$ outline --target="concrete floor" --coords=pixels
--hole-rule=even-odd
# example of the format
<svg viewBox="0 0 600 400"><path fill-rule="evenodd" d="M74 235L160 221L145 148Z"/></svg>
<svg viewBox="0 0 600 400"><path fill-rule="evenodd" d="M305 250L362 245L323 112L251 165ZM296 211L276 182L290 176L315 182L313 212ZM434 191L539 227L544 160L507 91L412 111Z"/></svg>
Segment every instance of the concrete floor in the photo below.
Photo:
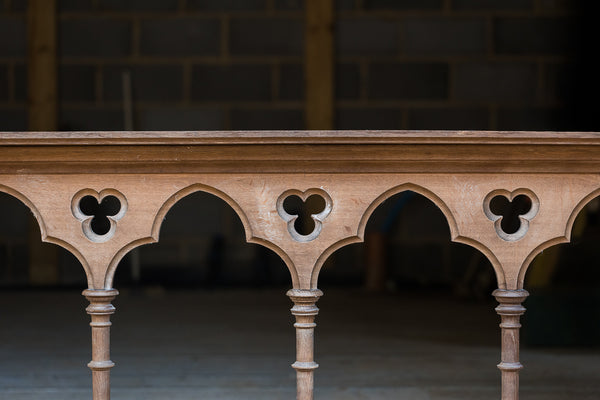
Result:
<svg viewBox="0 0 600 400"><path fill-rule="evenodd" d="M123 291L114 303L117 308L113 330L113 400L201 399L206 400L275 400L295 398L294 372L289 366L294 360L294 334L289 313L290 303L282 290L165 291L155 290ZM442 400L499 399L499 372L495 366L499 360L497 319L493 302L469 303L455 300L451 296L421 292L374 296L358 290L325 289L326 294L319 303L322 312L318 318L316 359L320 364L316 377L316 399L340 400L379 399ZM85 366L90 356L88 318L84 311L85 301L77 292L0 292L0 400L63 400L91 398L89 370ZM521 358L526 367L522 374L522 400L600 399L600 351L580 349L523 349Z"/></svg>

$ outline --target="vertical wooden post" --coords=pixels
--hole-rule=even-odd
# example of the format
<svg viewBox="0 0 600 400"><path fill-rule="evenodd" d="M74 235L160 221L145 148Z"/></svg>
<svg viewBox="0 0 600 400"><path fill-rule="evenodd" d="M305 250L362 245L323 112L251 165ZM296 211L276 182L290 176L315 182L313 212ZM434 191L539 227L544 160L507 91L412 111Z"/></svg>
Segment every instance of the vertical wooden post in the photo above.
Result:
<svg viewBox="0 0 600 400"><path fill-rule="evenodd" d="M306 128L310 130L331 130L334 126L334 44L333 35L334 13L334 0L306 0L305 45L306 112Z"/></svg>
<svg viewBox="0 0 600 400"><path fill-rule="evenodd" d="M316 327L315 318L319 311L315 304L323 294L321 290L303 290L293 289L286 292L294 304L291 310L296 319L294 326L296 330L296 361L292 366L297 372L297 400L313 400L314 378L314 371L319 365L314 361L314 328Z"/></svg>
<svg viewBox="0 0 600 400"><path fill-rule="evenodd" d="M118 294L118 291L113 289L107 290L92 290L88 289L82 293L88 300L90 304L86 309L87 313L91 316L92 338L92 360L87 366L92 370L93 400L110 400L110 369L115 365L110 359L110 327L112 324L109 317L115 312L115 308L111 303Z"/></svg>
<svg viewBox="0 0 600 400"><path fill-rule="evenodd" d="M526 310L521 304L529 294L526 290L510 290L498 289L493 292L493 295L500 304L495 310L501 317L501 344L502 348L501 363L497 365L502 374L502 400L519 400L519 372L523 367L519 360L519 343L520 317Z"/></svg>
<svg viewBox="0 0 600 400"><path fill-rule="evenodd" d="M28 123L30 131L57 131L57 75L56 0L29 0L27 14L28 44L28 83L29 119ZM42 243L36 223L32 218L30 223L28 239L29 249L29 276L31 283L38 285L57 284L59 279L58 256L58 250L55 246Z"/></svg>
<svg viewBox="0 0 600 400"><path fill-rule="evenodd" d="M29 0L27 16L28 44L28 58L27 62L28 72L29 131L57 131L57 51L56 0Z"/></svg>

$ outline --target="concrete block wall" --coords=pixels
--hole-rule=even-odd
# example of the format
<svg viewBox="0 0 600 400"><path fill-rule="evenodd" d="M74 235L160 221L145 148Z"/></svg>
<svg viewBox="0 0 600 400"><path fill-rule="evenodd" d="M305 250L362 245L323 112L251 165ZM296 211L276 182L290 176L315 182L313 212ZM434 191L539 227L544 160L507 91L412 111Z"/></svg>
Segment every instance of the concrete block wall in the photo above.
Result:
<svg viewBox="0 0 600 400"><path fill-rule="evenodd" d="M337 81L337 128L342 129L480 129L509 130L555 130L574 129L575 123L570 117L567 103L571 85L576 85L575 78L567 74L578 46L577 30L573 28L575 17L574 1L518 0L348 0L339 2L336 32L338 70Z"/></svg>
<svg viewBox="0 0 600 400"><path fill-rule="evenodd" d="M24 69L26 53L26 37L25 4L24 0L13 0L9 1L0 0L0 131L24 130L27 125L26 99L24 87L25 76Z"/></svg>
<svg viewBox="0 0 600 400"><path fill-rule="evenodd" d="M136 129L162 130L269 129L300 129L304 128L303 35L303 0L59 0L59 16L61 129L83 130L116 130L124 128L122 109L122 72L131 71ZM577 125L569 107L578 84L574 64L579 41L574 9L577 0L337 0L336 46L336 129L574 129ZM0 117L2 130L26 130L25 0L0 0Z"/></svg>
<svg viewBox="0 0 600 400"><path fill-rule="evenodd" d="M136 130L300 129L304 126L302 61L303 45L303 11L285 1L249 0L244 1L196 0L59 0L59 52L60 128L66 130L124 130L122 95L123 71L131 71ZM0 0L0 130L26 130L25 0Z"/></svg>

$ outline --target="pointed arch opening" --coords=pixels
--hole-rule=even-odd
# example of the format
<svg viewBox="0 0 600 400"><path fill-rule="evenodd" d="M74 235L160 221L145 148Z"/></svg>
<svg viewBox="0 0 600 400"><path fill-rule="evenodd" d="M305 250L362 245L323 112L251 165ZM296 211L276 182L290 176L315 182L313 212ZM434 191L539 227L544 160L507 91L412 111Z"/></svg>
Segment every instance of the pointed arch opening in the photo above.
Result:
<svg viewBox="0 0 600 400"><path fill-rule="evenodd" d="M244 214L233 201L224 194L201 185L194 185L183 190L172 196L163 206L155 218L153 229L153 237L158 241L149 246L144 246L134 249L138 254L127 253L116 268L108 272L107 281L112 282L113 273L119 287L127 286L136 283L210 287L219 286L223 280L225 285L252 286L289 285L290 277L285 264L275 251L270 250L271 244L247 243L251 236L249 225Z"/></svg>
<svg viewBox="0 0 600 400"><path fill-rule="evenodd" d="M598 380L600 353L600 275L600 254L597 249L600 238L600 190L596 190L584 198L575 209L568 223L565 234L570 242L558 241L547 243L533 255L526 271L523 271L524 287L530 294L524 305L528 309L522 319L522 358L528 367L529 377L520 384L524 391L532 391L533 382L540 380L547 382L547 391L554 393L561 393L564 398L596 398L600 396L600 384ZM553 365L561 365L561 368L547 368L550 359ZM574 385L573 382L585 382L585 385Z"/></svg>
<svg viewBox="0 0 600 400"><path fill-rule="evenodd" d="M86 275L78 258L78 254L70 245L46 236L44 223L35 207L25 196L9 187L0 185L0 285L9 289L19 287L43 287L47 286L67 288L84 287L86 282Z"/></svg>
<svg viewBox="0 0 600 400"><path fill-rule="evenodd" d="M88 394L89 370L82 368L82 361L89 358L89 328L85 308L85 302L80 294L82 288L86 287L86 275L78 259L64 248L55 244L42 242L44 227L34 206L21 194L0 184L0 304L2 308L0 335L0 345L3 356L0 362L0 397L18 397L32 399L63 399L65 391L81 398Z"/></svg>
<svg viewBox="0 0 600 400"><path fill-rule="evenodd" d="M364 230L365 244L351 244L334 252L322 268L318 286L325 294L319 302L317 360L320 364L319 374L329 376L326 386L334 393L343 384L348 393L358 393L367 398L465 398L492 398L500 391L497 370L488 367L497 363L498 321L493 309L495 305L491 292L497 287L494 269L482 253L466 244L451 242L453 221L439 205L439 199L409 189L389 192L367 215Z"/></svg>
<svg viewBox="0 0 600 400"><path fill-rule="evenodd" d="M294 378L288 369L293 356L293 329L290 324L289 309L292 305L285 294L290 285L290 275L284 263L276 253L259 244L247 243L247 228L241 215L221 193L210 193L198 184L177 194L163 208L155 224L160 230L157 243L137 248L140 269L136 278L132 270L132 252L126 255L115 272L114 285L121 293L113 303L118 310L113 317L112 350L116 364L112 389L114 397L140 396L149 398L159 393L161 398L294 398ZM143 377L144 386L133 382L116 380L119 375Z"/></svg>

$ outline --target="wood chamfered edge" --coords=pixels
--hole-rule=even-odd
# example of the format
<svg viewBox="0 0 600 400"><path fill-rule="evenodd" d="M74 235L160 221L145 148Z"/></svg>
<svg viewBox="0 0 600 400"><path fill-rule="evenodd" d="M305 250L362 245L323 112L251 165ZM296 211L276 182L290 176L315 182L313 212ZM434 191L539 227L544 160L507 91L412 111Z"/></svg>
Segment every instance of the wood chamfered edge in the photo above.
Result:
<svg viewBox="0 0 600 400"><path fill-rule="evenodd" d="M393 173L397 172L422 173L596 173L600 168L600 133L441 131L242 131L236 132L76 132L0 133L0 174L73 173L220 173Z"/></svg>
<svg viewBox="0 0 600 400"><path fill-rule="evenodd" d="M480 144L600 144L600 133L590 132L547 132L525 131L392 131L372 130L350 131L318 131L148 131L72 132L0 132L0 145L119 145L130 144L134 145L179 144L185 145L202 144L329 144L351 143L360 144L374 143L397 144L424 144L428 143L455 144L459 143Z"/></svg>

